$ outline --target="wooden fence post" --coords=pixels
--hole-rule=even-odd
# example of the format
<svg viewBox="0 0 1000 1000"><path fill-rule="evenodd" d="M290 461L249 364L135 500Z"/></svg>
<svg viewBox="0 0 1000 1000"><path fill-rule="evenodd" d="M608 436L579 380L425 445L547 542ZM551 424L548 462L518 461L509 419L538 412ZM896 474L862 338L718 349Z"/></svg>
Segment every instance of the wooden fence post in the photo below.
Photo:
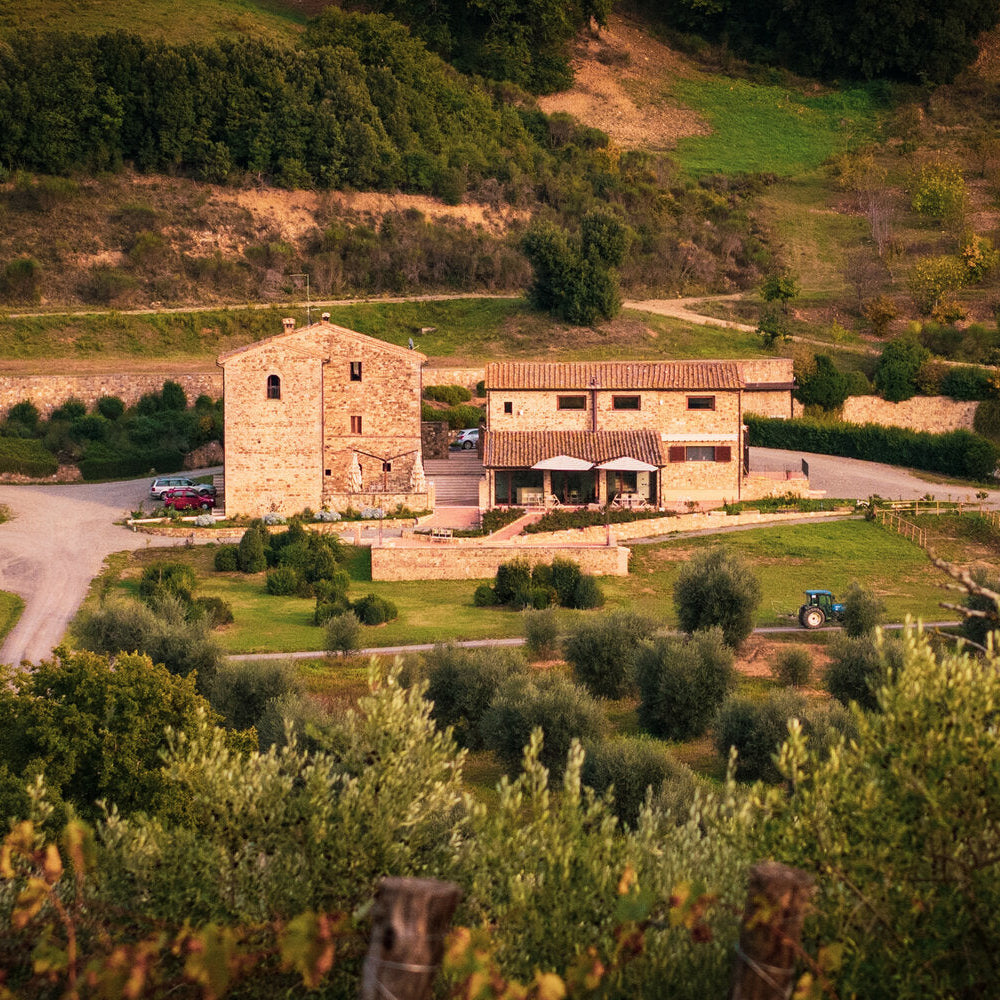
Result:
<svg viewBox="0 0 1000 1000"><path fill-rule="evenodd" d="M795 965L804 920L813 885L811 878L804 872L773 861L764 861L751 867L747 899L733 971L729 1000L787 1000L791 995L795 979Z"/></svg>
<svg viewBox="0 0 1000 1000"><path fill-rule="evenodd" d="M444 939L462 892L456 884L431 879L389 877L381 879L372 913L373 919L372 937L363 967L360 1000L427 1000L444 951Z"/></svg>

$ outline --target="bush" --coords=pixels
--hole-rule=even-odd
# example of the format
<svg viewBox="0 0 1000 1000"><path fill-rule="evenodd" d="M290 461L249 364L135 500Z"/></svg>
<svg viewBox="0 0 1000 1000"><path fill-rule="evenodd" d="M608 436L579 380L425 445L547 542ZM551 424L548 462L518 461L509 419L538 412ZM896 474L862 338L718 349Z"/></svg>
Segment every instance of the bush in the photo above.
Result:
<svg viewBox="0 0 1000 1000"><path fill-rule="evenodd" d="M807 419L774 419L745 415L751 446L807 451L888 463L982 481L991 479L997 464L998 447L984 437L964 430L935 434L873 424L825 423Z"/></svg>
<svg viewBox="0 0 1000 1000"><path fill-rule="evenodd" d="M721 757L728 758L731 746L737 749L736 777L746 781L762 780L776 783L781 777L774 760L780 746L788 736L788 719L797 718L804 722L807 714L806 700L798 693L786 690L773 693L763 702L740 698L729 699L721 708L715 726L715 746Z"/></svg>
<svg viewBox="0 0 1000 1000"><path fill-rule="evenodd" d="M425 398L453 406L470 401L472 397L470 390L458 385L433 385L424 387L423 394Z"/></svg>
<svg viewBox="0 0 1000 1000"><path fill-rule="evenodd" d="M913 339L899 338L886 344L877 363L874 378L874 385L887 401L896 402L903 401L910 398L916 394L916 380L922 364L929 358L929 352Z"/></svg>
<svg viewBox="0 0 1000 1000"><path fill-rule="evenodd" d="M538 758L554 778L561 778L572 739L577 739L587 747L599 742L604 733L605 721L599 706L584 689L558 674L544 673L535 676L519 675L508 679L501 687L484 716L481 725L484 747L496 753L504 769L511 775L519 770L524 748L528 743L534 728L541 728L544 734L544 744Z"/></svg>
<svg viewBox="0 0 1000 1000"><path fill-rule="evenodd" d="M779 650L771 663L771 672L773 676L786 686L799 687L807 683L812 673L813 663L812 655L806 646L790 646Z"/></svg>
<svg viewBox="0 0 1000 1000"><path fill-rule="evenodd" d="M718 626L686 636L672 636L660 637L642 648L637 659L636 674L640 697L638 713L640 723L646 731L662 738L682 740L702 735L734 683L733 654Z"/></svg>
<svg viewBox="0 0 1000 1000"><path fill-rule="evenodd" d="M237 561L239 570L245 573L256 573L264 571L267 567L267 560L265 552L265 547L268 535L262 521L256 519L244 533L238 546Z"/></svg>
<svg viewBox="0 0 1000 1000"><path fill-rule="evenodd" d="M379 625L392 620L398 617L398 610L396 605L391 601L374 593L370 593L364 597L352 603L352 610L360 622L365 625L372 626Z"/></svg>
<svg viewBox="0 0 1000 1000"><path fill-rule="evenodd" d="M269 702L296 692L299 687L296 670L289 661L233 661L226 664L216 674L208 694L208 699L213 709L221 715L226 726L233 729L244 730L256 725L263 716Z"/></svg>
<svg viewBox="0 0 1000 1000"><path fill-rule="evenodd" d="M138 588L139 596L148 602L153 598L164 592L177 596L186 604L190 604L197 584L197 578L193 567L185 563L170 561L157 561L146 568L141 575Z"/></svg>
<svg viewBox="0 0 1000 1000"><path fill-rule="evenodd" d="M501 687L512 677L524 673L525 663L519 651L496 648L469 650L453 646L438 646L424 657L424 670L428 683L425 697L433 703L432 715L441 730L452 726L456 742L471 750L483 749L481 722Z"/></svg>
<svg viewBox="0 0 1000 1000"><path fill-rule="evenodd" d="M1000 400L992 399L980 402L976 409L973 420L973 427L975 432L995 444L1000 442Z"/></svg>
<svg viewBox="0 0 1000 1000"><path fill-rule="evenodd" d="M40 440L29 438L0 437L0 473L6 472L38 478L52 476L57 472L58 464L56 457L46 449Z"/></svg>
<svg viewBox="0 0 1000 1000"><path fill-rule="evenodd" d="M623 824L634 827L640 811L648 796L654 804L663 805L663 800L669 796L676 815L686 816L696 788L696 781L690 769L674 759L662 744L647 738L625 737L597 744L588 750L582 773L584 783L601 794L613 789L614 812Z"/></svg>
<svg viewBox="0 0 1000 1000"><path fill-rule="evenodd" d="M125 409L125 405L122 399L116 396L105 396L98 397L96 404L96 409L99 414L109 420L116 421L124 415Z"/></svg>
<svg viewBox="0 0 1000 1000"><path fill-rule="evenodd" d="M916 179L911 202L913 210L940 223L956 224L962 220L967 207L968 196L961 170L943 162L925 164Z"/></svg>
<svg viewBox="0 0 1000 1000"><path fill-rule="evenodd" d="M552 560L551 566L550 581L557 594L559 604L565 607L577 607L576 600L576 593L582 574L578 563L571 560L557 557Z"/></svg>
<svg viewBox="0 0 1000 1000"><path fill-rule="evenodd" d="M575 679L597 697L620 698L634 688L637 656L642 645L654 632L656 624L651 620L627 611L612 611L594 620L582 622L570 631L564 641L563 650L565 658L571 665Z"/></svg>
<svg viewBox="0 0 1000 1000"><path fill-rule="evenodd" d="M870 635L853 638L844 635L837 637L832 645L830 662L826 670L825 685L831 695L846 706L854 702L870 712L878 708L877 692L887 681L890 671L901 663L902 649L898 640L883 638L881 645Z"/></svg>
<svg viewBox="0 0 1000 1000"><path fill-rule="evenodd" d="M857 581L853 581L848 587L843 597L844 613L844 628L847 635L854 638L873 633L880 621L885 609L882 603L871 590L862 587Z"/></svg>
<svg viewBox="0 0 1000 1000"><path fill-rule="evenodd" d="M233 572L238 570L238 549L236 545L230 544L222 544L217 547L214 556L214 569L219 572Z"/></svg>
<svg viewBox="0 0 1000 1000"><path fill-rule="evenodd" d="M860 371L855 370L846 373L848 392L848 396L863 396L872 394L872 386L866 375Z"/></svg>
<svg viewBox="0 0 1000 1000"><path fill-rule="evenodd" d="M209 628L214 629L234 622L234 617L231 605L223 599L216 596L201 596L194 599L193 606L205 619Z"/></svg>
<svg viewBox="0 0 1000 1000"><path fill-rule="evenodd" d="M353 611L348 611L333 616L326 622L325 644L324 648L330 652L346 652L357 648L361 626L359 621Z"/></svg>
<svg viewBox="0 0 1000 1000"><path fill-rule="evenodd" d="M673 594L681 629L689 633L714 626L720 626L726 641L733 649L738 648L753 630L756 610L761 600L760 584L754 573L739 555L722 548L713 548L699 552L683 566L674 585Z"/></svg>
<svg viewBox="0 0 1000 1000"><path fill-rule="evenodd" d="M833 410L841 407L849 393L848 378L835 367L831 358L825 354L816 354L815 359L815 368L807 375L801 378L795 393L796 398L804 405L812 405L819 406L825 410Z"/></svg>
<svg viewBox="0 0 1000 1000"><path fill-rule="evenodd" d="M524 617L524 631L528 653L534 660L549 659L553 657L558 648L558 621L554 612L550 609L527 612Z"/></svg>
<svg viewBox="0 0 1000 1000"><path fill-rule="evenodd" d="M968 401L975 401L987 399L995 394L989 372L981 368L967 366L963 367L948 367L941 379L940 390L941 394L957 400Z"/></svg>
<svg viewBox="0 0 1000 1000"><path fill-rule="evenodd" d="M501 604L515 604L523 607L528 604L531 585L531 567L527 559L519 558L509 562L501 563L498 568L495 580L495 590L497 602Z"/></svg>
<svg viewBox="0 0 1000 1000"><path fill-rule="evenodd" d="M581 575L575 589L571 607L582 610L588 610L602 607L605 602L604 594L598 582L592 575Z"/></svg>
<svg viewBox="0 0 1000 1000"><path fill-rule="evenodd" d="M296 594L302 582L302 578L296 569L290 566L280 566L266 572L266 589L268 594L275 596L288 596Z"/></svg>
<svg viewBox="0 0 1000 1000"><path fill-rule="evenodd" d="M487 583L482 583L477 586L473 596L473 604L477 607L486 607L495 606L499 603L496 591L493 586Z"/></svg>

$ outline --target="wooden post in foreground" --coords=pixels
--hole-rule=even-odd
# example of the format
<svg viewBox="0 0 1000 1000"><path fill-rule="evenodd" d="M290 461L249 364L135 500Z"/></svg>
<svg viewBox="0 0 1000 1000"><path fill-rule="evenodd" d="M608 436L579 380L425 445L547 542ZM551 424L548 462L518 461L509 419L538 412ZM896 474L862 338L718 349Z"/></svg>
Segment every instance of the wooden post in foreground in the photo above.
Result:
<svg viewBox="0 0 1000 1000"><path fill-rule="evenodd" d="M786 1000L791 996L795 979L795 962L808 903L812 893L812 880L805 872L775 862L765 861L751 867L747 899L733 971L729 1000Z"/></svg>
<svg viewBox="0 0 1000 1000"><path fill-rule="evenodd" d="M363 967L360 1000L425 1000L430 997L432 984L444 950L444 940L456 907L461 897L461 889L455 884L429 879L389 877L381 879L372 913L373 921L372 937Z"/></svg>

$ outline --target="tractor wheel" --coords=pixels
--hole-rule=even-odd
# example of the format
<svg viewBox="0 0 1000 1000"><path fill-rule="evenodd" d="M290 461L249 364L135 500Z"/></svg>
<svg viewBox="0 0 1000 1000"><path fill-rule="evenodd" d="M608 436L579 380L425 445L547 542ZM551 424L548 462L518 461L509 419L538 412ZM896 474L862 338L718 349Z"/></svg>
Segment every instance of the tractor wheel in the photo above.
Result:
<svg viewBox="0 0 1000 1000"><path fill-rule="evenodd" d="M805 628L805 614L808 608L808 605L803 605L799 607L798 615L798 619L801 626Z"/></svg>
<svg viewBox="0 0 1000 1000"><path fill-rule="evenodd" d="M825 622L825 615L821 608L815 607L809 607L806 611L803 617L803 623L806 629L816 629L821 627Z"/></svg>

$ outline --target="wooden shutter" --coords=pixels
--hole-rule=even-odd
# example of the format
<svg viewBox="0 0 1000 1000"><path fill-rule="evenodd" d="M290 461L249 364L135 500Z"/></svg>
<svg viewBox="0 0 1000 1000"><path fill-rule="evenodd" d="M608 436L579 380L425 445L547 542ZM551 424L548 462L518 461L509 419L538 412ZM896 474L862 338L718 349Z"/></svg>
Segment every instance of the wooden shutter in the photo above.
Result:
<svg viewBox="0 0 1000 1000"><path fill-rule="evenodd" d="M686 450L684 446L670 446L668 454L669 460L670 463L681 462L685 462Z"/></svg>
<svg viewBox="0 0 1000 1000"><path fill-rule="evenodd" d="M731 446L717 446L715 450L715 460L719 463L727 463L731 461Z"/></svg>

